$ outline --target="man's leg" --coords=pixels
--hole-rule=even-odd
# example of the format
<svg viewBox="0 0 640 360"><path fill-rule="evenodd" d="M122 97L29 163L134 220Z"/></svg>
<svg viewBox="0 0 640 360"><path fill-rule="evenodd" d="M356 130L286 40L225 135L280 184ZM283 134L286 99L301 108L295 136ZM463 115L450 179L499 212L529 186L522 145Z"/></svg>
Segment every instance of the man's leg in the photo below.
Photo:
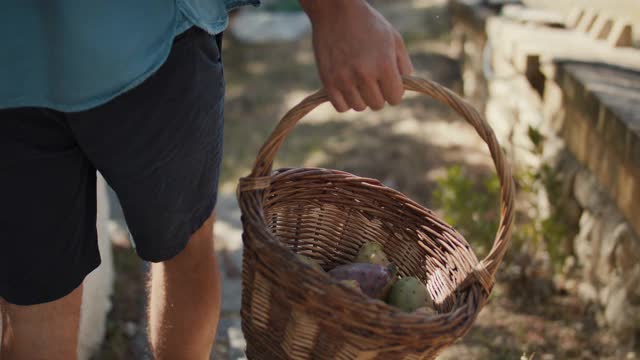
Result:
<svg viewBox="0 0 640 360"><path fill-rule="evenodd" d="M215 206L222 155L224 78L220 52L215 37L200 29L192 28L175 40L170 55L161 67L141 84L101 106L85 111L67 114L70 126L80 147L118 195L137 253L142 259L153 263L152 270L150 312L150 327L152 347L159 359L206 359L214 338L219 308L219 278L214 256L211 215Z"/></svg>
<svg viewBox="0 0 640 360"><path fill-rule="evenodd" d="M152 264L150 285L149 326L150 341L156 360L168 359L203 360L209 358L218 323L220 304L220 277L214 250L213 233L214 215L212 215L190 239L185 249L171 260Z"/></svg>
<svg viewBox="0 0 640 360"><path fill-rule="evenodd" d="M76 359L76 353L83 279L100 264L96 230L96 170L80 150L66 124L63 114L42 108L0 109L0 205L0 298L3 326L0 356L1 360L28 359Z"/></svg>
<svg viewBox="0 0 640 360"><path fill-rule="evenodd" d="M77 343L82 293L82 284L68 295L58 300L38 305L23 306L11 304L0 299L0 307L2 314L2 344L0 348L0 359L5 360L72 360L77 358Z"/></svg>

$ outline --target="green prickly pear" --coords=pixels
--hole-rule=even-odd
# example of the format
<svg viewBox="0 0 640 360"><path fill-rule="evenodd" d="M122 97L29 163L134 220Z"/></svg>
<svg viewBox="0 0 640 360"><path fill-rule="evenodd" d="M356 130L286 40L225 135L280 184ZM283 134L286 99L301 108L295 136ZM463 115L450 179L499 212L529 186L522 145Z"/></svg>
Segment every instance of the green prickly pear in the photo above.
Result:
<svg viewBox="0 0 640 360"><path fill-rule="evenodd" d="M354 262L359 263L365 263L378 264L384 266L388 266L390 263L386 255L383 250L383 246L378 243L374 242L366 242L360 249L356 257Z"/></svg>
<svg viewBox="0 0 640 360"><path fill-rule="evenodd" d="M302 262L308 265L317 270L325 272L324 271L324 270L317 262L313 260L308 257L301 254L296 254L296 257Z"/></svg>
<svg viewBox="0 0 640 360"><path fill-rule="evenodd" d="M340 283L350 288L361 290L360 287L360 285L357 280L341 280Z"/></svg>
<svg viewBox="0 0 640 360"><path fill-rule="evenodd" d="M438 315L438 313L434 308L427 306L423 306L415 310L415 312L421 314L431 316Z"/></svg>
<svg viewBox="0 0 640 360"><path fill-rule="evenodd" d="M424 285L417 278L409 276L400 279L391 288L387 301L391 305L395 306L407 312L411 312L423 306L430 305L431 301Z"/></svg>

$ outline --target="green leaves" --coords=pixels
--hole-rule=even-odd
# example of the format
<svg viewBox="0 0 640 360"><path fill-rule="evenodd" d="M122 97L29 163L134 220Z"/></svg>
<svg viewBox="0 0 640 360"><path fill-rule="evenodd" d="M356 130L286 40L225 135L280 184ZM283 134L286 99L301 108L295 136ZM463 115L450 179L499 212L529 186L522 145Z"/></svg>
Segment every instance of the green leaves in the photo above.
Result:
<svg viewBox="0 0 640 360"><path fill-rule="evenodd" d="M527 134L530 140L533 144L535 146L537 153L541 153L542 149L542 145L544 138L544 137L540 131L533 127L529 125Z"/></svg>
<svg viewBox="0 0 640 360"><path fill-rule="evenodd" d="M446 221L460 231L476 250L480 254L484 254L491 246L497 229L499 218L498 208L499 204L499 180L495 175L481 180L479 183L475 183L463 170L460 166L452 166L447 171L447 175L438 181L438 188L432 193L435 204L443 213Z"/></svg>
<svg viewBox="0 0 640 360"><path fill-rule="evenodd" d="M432 193L435 206L442 212L445 221L461 232L474 248L478 256L484 256L493 243L499 220L499 202L500 186L498 178L494 175L474 180L459 166L454 166L447 169L446 175L437 181L438 188ZM540 216L535 194L545 189L552 202L560 197L560 184L553 170L547 164L537 170L529 168L519 170L515 176L519 189L518 207L520 211L517 217L518 221L514 229L512 250L509 254L514 255L521 251L535 252L546 251L554 266L559 267L566 255L566 228L558 212L563 208L554 207L550 216L544 217Z"/></svg>

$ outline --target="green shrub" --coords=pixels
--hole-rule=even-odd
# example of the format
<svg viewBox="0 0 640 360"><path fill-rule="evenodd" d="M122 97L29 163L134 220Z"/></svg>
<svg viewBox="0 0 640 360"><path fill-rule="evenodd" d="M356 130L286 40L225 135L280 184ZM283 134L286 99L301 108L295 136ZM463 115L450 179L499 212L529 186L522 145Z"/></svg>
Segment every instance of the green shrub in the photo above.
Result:
<svg viewBox="0 0 640 360"><path fill-rule="evenodd" d="M480 183L475 183L463 170L459 165L448 168L446 176L437 181L438 188L433 192L433 201L443 214L445 220L463 234L480 256L484 255L490 248L497 230L499 218L499 181L495 175L481 180Z"/></svg>
<svg viewBox="0 0 640 360"><path fill-rule="evenodd" d="M447 169L446 175L437 181L437 189L432 193L434 203L443 215L445 221L462 233L472 246L479 257L483 257L492 246L499 221L499 200L500 190L498 178L494 175L473 181L460 166L454 166ZM552 201L557 194L560 185L549 167L543 166L539 172L528 169L517 171L515 176L518 192L523 193L517 198L520 203L517 208L532 210L517 214L512 235L512 246L507 255L507 262L521 251L526 251L532 255L542 251L546 253L555 269L561 265L565 257L566 230L555 209L549 217L538 216L540 212L536 204L534 195L544 187ZM529 216L531 212L536 215Z"/></svg>

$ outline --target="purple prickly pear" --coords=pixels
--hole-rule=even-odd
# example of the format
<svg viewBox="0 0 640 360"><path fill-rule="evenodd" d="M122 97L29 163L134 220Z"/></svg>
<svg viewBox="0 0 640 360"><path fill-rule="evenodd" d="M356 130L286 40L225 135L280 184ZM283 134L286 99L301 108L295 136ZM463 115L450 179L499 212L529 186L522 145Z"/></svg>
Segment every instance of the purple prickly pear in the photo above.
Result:
<svg viewBox="0 0 640 360"><path fill-rule="evenodd" d="M373 298L384 299L387 295L391 287L397 279L397 267L392 264L388 266L383 266L378 264L358 263L339 266L329 271L330 276L338 281L347 280L355 280L359 285L363 293Z"/></svg>

